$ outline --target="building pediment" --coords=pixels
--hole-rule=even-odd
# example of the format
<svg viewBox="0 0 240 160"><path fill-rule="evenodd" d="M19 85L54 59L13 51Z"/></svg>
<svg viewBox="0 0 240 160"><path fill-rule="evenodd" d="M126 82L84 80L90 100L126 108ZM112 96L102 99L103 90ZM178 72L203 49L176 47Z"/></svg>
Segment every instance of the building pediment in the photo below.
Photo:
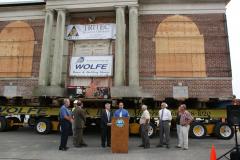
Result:
<svg viewBox="0 0 240 160"><path fill-rule="evenodd" d="M60 8L62 9L66 9L70 11L76 11L74 10L81 11L91 11L93 8L96 12L96 10L109 10L114 9L115 6L123 6L136 5L138 4L138 0L66 0L47 0L46 4L46 8L49 9L56 9Z"/></svg>
<svg viewBox="0 0 240 160"><path fill-rule="evenodd" d="M198 1L194 0L139 0L139 3L147 4L152 3L169 3L171 4L176 3L180 4L185 3L223 3L223 2L227 3L231 0L196 0Z"/></svg>

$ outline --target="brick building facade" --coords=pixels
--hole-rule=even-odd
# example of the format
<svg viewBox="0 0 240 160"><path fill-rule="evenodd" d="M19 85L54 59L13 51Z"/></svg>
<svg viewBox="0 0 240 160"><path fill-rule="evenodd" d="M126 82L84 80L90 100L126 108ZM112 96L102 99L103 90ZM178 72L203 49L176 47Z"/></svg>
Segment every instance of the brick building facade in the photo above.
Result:
<svg viewBox="0 0 240 160"><path fill-rule="evenodd" d="M17 73L13 76L0 76L0 96L22 96L26 97L46 95L53 96L66 96L66 88L70 85L87 85L93 83L98 87L109 87L112 97L151 97L157 100L163 100L170 97L177 98L196 98L201 99L218 98L227 99L232 97L232 87L230 55L228 45L228 38L225 11L226 0L214 0L216 1L203 0L198 3L192 0L188 0L184 1L176 0L170 2L163 0L158 1L152 0L129 0L122 2L118 2L110 0L94 0L86 1L84 0L70 1L66 3L59 0L49 0L42 4L4 5L0 7L0 30L0 34L7 24L18 21L27 23L32 28L34 35L34 46L32 60L31 71L31 76L19 77ZM110 77L101 78L91 77L85 78L69 76L69 65L72 55L76 54L74 50L85 48L88 55L94 55L99 53L94 48L102 47L104 52L114 57L114 74ZM115 23L117 31L116 40L68 41L64 39L67 25L72 24L97 24L100 23ZM22 43L20 42L11 42L11 39L6 39L0 35L0 48L10 47L15 43ZM0 50L0 56L11 56L11 48L7 54ZM16 57L21 57L21 53L16 50ZM8 59L6 64L11 64L11 60ZM17 91L10 91L12 86ZM85 55L77 52L77 56ZM10 34L12 28L7 28ZM120 57L120 61L115 57ZM180 87L174 91L175 87ZM182 57L184 61L180 62ZM119 65L121 61L123 65ZM133 66L140 66L137 68Z"/></svg>

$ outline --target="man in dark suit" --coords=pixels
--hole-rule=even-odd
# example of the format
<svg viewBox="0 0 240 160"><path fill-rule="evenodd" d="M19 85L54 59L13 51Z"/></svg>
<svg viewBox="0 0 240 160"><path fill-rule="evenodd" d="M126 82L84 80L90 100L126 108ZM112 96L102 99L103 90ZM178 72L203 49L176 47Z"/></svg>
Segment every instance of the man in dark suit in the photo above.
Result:
<svg viewBox="0 0 240 160"><path fill-rule="evenodd" d="M106 142L107 140L107 146L110 147L111 143L111 123L112 115L110 111L111 104L107 103L105 104L105 108L102 113L101 118L101 146L104 147L105 147Z"/></svg>

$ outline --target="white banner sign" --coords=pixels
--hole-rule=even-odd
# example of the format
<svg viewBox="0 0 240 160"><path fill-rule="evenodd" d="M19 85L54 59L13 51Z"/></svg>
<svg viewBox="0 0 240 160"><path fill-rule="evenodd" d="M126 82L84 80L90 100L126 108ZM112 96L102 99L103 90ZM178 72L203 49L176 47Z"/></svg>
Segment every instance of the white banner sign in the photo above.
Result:
<svg viewBox="0 0 240 160"><path fill-rule="evenodd" d="M81 77L105 77L112 76L112 71L113 57L111 56L83 56L81 57L72 57L71 61L70 70L70 76Z"/></svg>
<svg viewBox="0 0 240 160"><path fill-rule="evenodd" d="M99 23L101 24L96 24L78 25L68 25L67 28L67 32L66 39L69 40L79 40L96 39L115 39L116 37L116 25L112 23Z"/></svg>

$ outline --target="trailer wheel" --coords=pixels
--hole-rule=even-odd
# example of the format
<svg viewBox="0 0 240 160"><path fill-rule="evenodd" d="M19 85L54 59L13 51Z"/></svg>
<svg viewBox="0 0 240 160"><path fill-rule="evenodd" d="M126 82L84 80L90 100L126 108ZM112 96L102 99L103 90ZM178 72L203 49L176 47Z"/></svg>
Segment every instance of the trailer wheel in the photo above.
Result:
<svg viewBox="0 0 240 160"><path fill-rule="evenodd" d="M42 118L38 120L35 126L35 129L37 133L42 134L46 134L50 133L51 129L51 124L50 120L45 118Z"/></svg>
<svg viewBox="0 0 240 160"><path fill-rule="evenodd" d="M224 139L226 140L231 139L234 135L234 131L233 127L232 127L229 125L225 123L218 123L220 124L216 124L214 131L215 135L220 139Z"/></svg>
<svg viewBox="0 0 240 160"><path fill-rule="evenodd" d="M196 123L192 123L190 127L190 137L200 139L205 137L206 136L206 132L207 132L206 128L203 124L199 122L194 122Z"/></svg>
<svg viewBox="0 0 240 160"><path fill-rule="evenodd" d="M151 139L152 138L155 136L156 130L156 126L152 123L150 123L148 130L148 135Z"/></svg>
<svg viewBox="0 0 240 160"><path fill-rule="evenodd" d="M32 128L34 128L34 127L36 123L36 119L32 117L31 116L28 120L28 126Z"/></svg>
<svg viewBox="0 0 240 160"><path fill-rule="evenodd" d="M9 117L6 119L14 122L12 123L20 123L20 120L16 117ZM14 125L12 126L7 126L7 129L10 130L18 130L19 129L19 125Z"/></svg>
<svg viewBox="0 0 240 160"><path fill-rule="evenodd" d="M6 130L7 124L6 119L4 117L0 117L0 132L2 132Z"/></svg>

